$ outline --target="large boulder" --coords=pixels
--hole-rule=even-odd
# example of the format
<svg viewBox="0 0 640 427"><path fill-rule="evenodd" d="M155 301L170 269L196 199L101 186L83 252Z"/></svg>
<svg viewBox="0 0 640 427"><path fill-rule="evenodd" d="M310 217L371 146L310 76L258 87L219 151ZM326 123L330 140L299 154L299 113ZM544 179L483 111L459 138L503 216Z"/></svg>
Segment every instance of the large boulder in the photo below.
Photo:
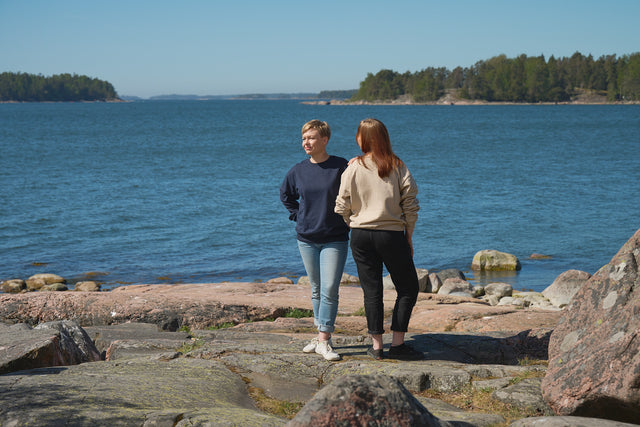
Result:
<svg viewBox="0 0 640 427"><path fill-rule="evenodd" d="M67 290L66 283L66 279L58 275L49 273L42 273L33 275L26 280L26 286L29 291L36 291L40 290L51 291L62 291Z"/></svg>
<svg viewBox="0 0 640 427"><path fill-rule="evenodd" d="M591 278L591 274L583 271L575 270L569 270L560 274L549 287L542 291L542 294L554 305L558 307L563 307L569 304L572 298L583 285Z"/></svg>
<svg viewBox="0 0 640 427"><path fill-rule="evenodd" d="M474 297L474 288L470 283L465 280L457 278L447 278L444 282L440 288L437 293L440 295L463 295L469 297Z"/></svg>
<svg viewBox="0 0 640 427"><path fill-rule="evenodd" d="M437 272L435 273L440 280L442 282L443 282L447 279L452 278L458 278L463 280L467 280L465 275L461 270L453 268L448 268L450 269L445 269Z"/></svg>
<svg viewBox="0 0 640 427"><path fill-rule="evenodd" d="M640 229L623 246L610 262L599 270L577 291L551 336L549 347L549 367L542 384L543 396L557 414L604 418L624 422L637 422L640 417Z"/></svg>
<svg viewBox="0 0 640 427"><path fill-rule="evenodd" d="M94 281L80 281L82 282L77 282L74 287L75 292L76 291L87 292L97 292L101 290L101 285L97 283Z"/></svg>
<svg viewBox="0 0 640 427"><path fill-rule="evenodd" d="M507 283L491 283L484 287L485 295L490 296L494 296L500 299L504 297L512 296L513 292L513 286Z"/></svg>
<svg viewBox="0 0 640 427"><path fill-rule="evenodd" d="M515 271L521 269L521 265L518 259L515 255L494 250L481 250L474 255L471 267L472 270L477 271Z"/></svg>
<svg viewBox="0 0 640 427"><path fill-rule="evenodd" d="M37 291L41 289L45 286L47 286L47 284L45 280L40 278L31 278L26 280L26 287L28 291Z"/></svg>
<svg viewBox="0 0 640 427"><path fill-rule="evenodd" d="M39 290L44 291L67 291L68 289L65 283L53 283L51 284L45 285Z"/></svg>
<svg viewBox="0 0 640 427"><path fill-rule="evenodd" d="M43 367L66 366L100 360L100 355L93 342L84 330L72 321L55 321L41 324L34 328L24 324L18 324L10 326L0 325L0 367L0 374Z"/></svg>
<svg viewBox="0 0 640 427"><path fill-rule="evenodd" d="M48 285L56 283L66 283L66 279L58 275L49 273L42 273L40 274L36 274L31 276L28 280L42 280Z"/></svg>
<svg viewBox="0 0 640 427"><path fill-rule="evenodd" d="M488 302L493 306L500 304L502 299L509 298L513 301L512 295L513 293L513 289L511 285L506 283L491 283L484 287L484 294L481 299Z"/></svg>
<svg viewBox="0 0 640 427"><path fill-rule="evenodd" d="M451 426L451 423L440 420L434 416L396 379L389 376L373 374L374 375L349 375L340 377L320 390L286 426L293 427L308 427L338 425L364 425L371 426L382 425L415 426Z"/></svg>
<svg viewBox="0 0 640 427"><path fill-rule="evenodd" d="M101 360L100 355L93 341L89 336L86 331L75 322L67 320L62 320L43 323L36 326L33 330L42 331L47 331L56 336L60 335L59 346L62 352L62 356L61 360L64 365L73 365L88 362Z"/></svg>
<svg viewBox="0 0 640 427"><path fill-rule="evenodd" d="M26 284L24 280L18 279L11 279L5 281L0 284L0 291L8 293L20 293L26 289Z"/></svg>

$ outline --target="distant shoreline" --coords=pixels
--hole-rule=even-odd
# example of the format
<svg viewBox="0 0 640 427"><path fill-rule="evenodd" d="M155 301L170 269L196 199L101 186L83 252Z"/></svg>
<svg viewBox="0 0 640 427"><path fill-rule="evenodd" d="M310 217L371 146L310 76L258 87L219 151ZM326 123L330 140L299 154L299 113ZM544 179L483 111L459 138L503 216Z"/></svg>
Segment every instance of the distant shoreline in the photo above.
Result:
<svg viewBox="0 0 640 427"><path fill-rule="evenodd" d="M335 100L325 101L305 101L300 103L308 105L334 105L347 106L368 105L391 106L396 106L403 105L408 106L412 105L419 106L423 105L442 106L486 106L513 105L519 106L532 105L640 105L640 101L608 102L564 101L566 102L538 102L534 103L518 102L498 102L463 100L450 101L446 102L441 101L427 102L421 103L403 100L385 101L355 101Z"/></svg>
<svg viewBox="0 0 640 427"><path fill-rule="evenodd" d="M435 106L486 106L513 105L519 106L532 105L640 105L640 101L618 101L614 102L598 101L589 101L581 100L557 102L537 102L533 103L523 102L486 101L482 100L465 100L461 99L451 100L445 100L441 99L437 101L427 102L416 102L405 99L400 99L389 101L354 101L337 99L327 100L310 100L301 100L300 103L306 105L327 105L350 106L366 105L393 106L405 105L422 106L430 105ZM160 99L156 100L142 99L137 100L133 99L115 99L113 100L59 101L0 101L0 104L60 104L79 103L126 103L146 101L188 101L192 99ZM200 101L214 100L237 101L267 100L272 101L295 101L295 98L223 98L215 99L196 99Z"/></svg>
<svg viewBox="0 0 640 427"><path fill-rule="evenodd" d="M79 103L77 104L84 103L126 103L131 101L120 99L112 99L108 100L90 100L68 101L18 101L14 100L6 101L0 101L0 104L40 104L44 103L49 104L60 104Z"/></svg>

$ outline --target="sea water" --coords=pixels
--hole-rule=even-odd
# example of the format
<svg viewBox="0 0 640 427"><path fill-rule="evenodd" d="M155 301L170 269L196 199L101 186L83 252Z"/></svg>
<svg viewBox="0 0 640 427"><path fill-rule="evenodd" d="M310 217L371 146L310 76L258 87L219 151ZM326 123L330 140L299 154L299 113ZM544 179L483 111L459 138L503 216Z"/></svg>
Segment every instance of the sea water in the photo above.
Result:
<svg viewBox="0 0 640 427"><path fill-rule="evenodd" d="M328 152L350 159L360 153L354 137L360 119L375 116L388 126L394 150L406 163L418 183L421 208L414 236L415 266L435 271L451 267L462 270L473 283L506 282L518 289L544 290L561 273L572 268L593 273L607 262L640 226L640 106L511 105L507 106L365 106L308 105L295 100L218 100L214 101L140 101L124 103L44 103L0 104L0 279L25 278L41 272L56 273L70 280L98 280L107 289L126 283L190 283L236 281L263 281L280 276L298 277L305 274L295 241L294 225L279 200L279 187L289 167L305 158L301 145L300 127L310 119L326 120L333 129ZM469 271L474 254L486 248L515 254L523 266L519 272L487 277ZM345 272L356 275L356 267L349 256ZM529 259L533 253L548 255L548 259Z"/></svg>

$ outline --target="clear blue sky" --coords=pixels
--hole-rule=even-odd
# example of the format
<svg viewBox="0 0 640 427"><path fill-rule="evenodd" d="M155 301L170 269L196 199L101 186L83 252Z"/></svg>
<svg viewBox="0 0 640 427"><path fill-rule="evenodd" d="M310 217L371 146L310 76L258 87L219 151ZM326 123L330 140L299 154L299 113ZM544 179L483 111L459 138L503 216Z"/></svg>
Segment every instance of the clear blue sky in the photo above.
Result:
<svg viewBox="0 0 640 427"><path fill-rule="evenodd" d="M503 54L513 58L518 55L568 57L577 51L597 57L607 54L625 55L640 51L640 0L392 0L338 0L316 1L294 0L193 0L189 1L141 0L0 0L0 71L23 72L46 75L72 73L103 79L112 83L119 94L146 97L163 94L225 95L229 94L313 92L338 89L356 89L368 73L386 69L414 72L429 67L468 67L480 60Z"/></svg>

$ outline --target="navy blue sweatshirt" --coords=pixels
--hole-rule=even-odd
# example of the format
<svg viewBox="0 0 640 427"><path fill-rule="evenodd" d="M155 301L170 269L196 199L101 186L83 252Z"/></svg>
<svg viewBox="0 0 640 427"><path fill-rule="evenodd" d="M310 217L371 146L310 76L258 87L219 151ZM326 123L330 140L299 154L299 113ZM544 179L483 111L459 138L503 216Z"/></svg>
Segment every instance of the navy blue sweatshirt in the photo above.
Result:
<svg viewBox="0 0 640 427"><path fill-rule="evenodd" d="M297 239L309 243L326 243L334 241L344 241L348 240L349 229L342 217L334 212L335 202L340 186L340 178L349 163L343 158L331 155L328 160L321 163L313 163L308 159L293 166L286 176L280 188L280 199L290 213L289 219L296 222Z"/></svg>

